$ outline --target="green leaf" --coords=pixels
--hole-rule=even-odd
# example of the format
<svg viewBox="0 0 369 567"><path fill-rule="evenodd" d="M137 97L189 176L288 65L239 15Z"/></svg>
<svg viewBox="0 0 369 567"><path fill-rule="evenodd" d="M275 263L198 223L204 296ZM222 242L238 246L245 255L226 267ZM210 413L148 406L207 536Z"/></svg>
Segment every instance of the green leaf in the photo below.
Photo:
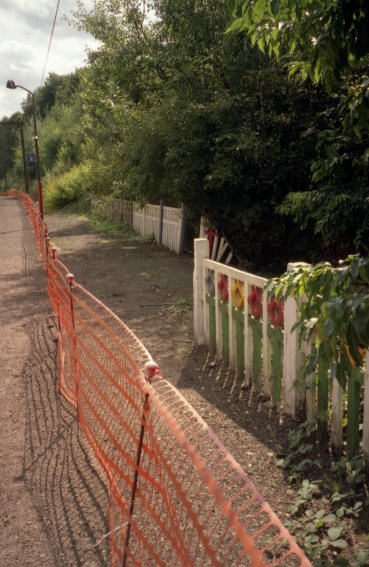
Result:
<svg viewBox="0 0 369 567"><path fill-rule="evenodd" d="M243 20L242 16L241 18L238 18L232 22L232 24L227 28L226 33L230 33L236 31L240 31L242 28Z"/></svg>
<svg viewBox="0 0 369 567"><path fill-rule="evenodd" d="M336 548L342 549L346 549L348 546L348 545L347 541L342 539L338 539L338 540L331 541L331 545Z"/></svg>
<svg viewBox="0 0 369 567"><path fill-rule="evenodd" d="M355 259L352 263L351 268L351 273L353 278L356 280L359 274L359 259Z"/></svg>
<svg viewBox="0 0 369 567"><path fill-rule="evenodd" d="M324 519L325 523L331 523L335 521L336 521L337 518L336 518L334 514L329 514L325 516L324 515Z"/></svg>
<svg viewBox="0 0 369 567"><path fill-rule="evenodd" d="M226 0L226 6L227 10L230 15L234 15L236 5L236 1L238 0Z"/></svg>
<svg viewBox="0 0 369 567"><path fill-rule="evenodd" d="M270 4L270 11L273 16L275 16L278 14L279 10L279 0L272 0Z"/></svg>
<svg viewBox="0 0 369 567"><path fill-rule="evenodd" d="M265 14L266 7L267 1L265 0L257 0L254 6L252 14L255 22L260 22Z"/></svg>
<svg viewBox="0 0 369 567"><path fill-rule="evenodd" d="M330 528L329 528L327 532L328 536L331 541L337 540L340 536L343 530L343 527L339 527L338 526Z"/></svg>

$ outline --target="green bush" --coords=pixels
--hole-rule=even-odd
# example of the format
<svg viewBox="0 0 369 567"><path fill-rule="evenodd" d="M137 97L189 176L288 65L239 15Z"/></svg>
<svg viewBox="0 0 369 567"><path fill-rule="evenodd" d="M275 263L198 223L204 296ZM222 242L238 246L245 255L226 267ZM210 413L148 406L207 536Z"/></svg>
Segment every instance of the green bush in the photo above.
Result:
<svg viewBox="0 0 369 567"><path fill-rule="evenodd" d="M85 164L72 167L68 172L46 179L44 199L46 209L51 210L59 210L73 203L83 200L87 200L91 188L92 178L90 168L88 164Z"/></svg>

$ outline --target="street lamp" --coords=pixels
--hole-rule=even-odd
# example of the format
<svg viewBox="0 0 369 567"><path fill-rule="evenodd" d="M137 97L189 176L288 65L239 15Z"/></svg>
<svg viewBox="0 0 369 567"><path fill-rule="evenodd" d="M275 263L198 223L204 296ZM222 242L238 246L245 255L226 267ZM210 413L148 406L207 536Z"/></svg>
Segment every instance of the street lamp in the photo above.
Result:
<svg viewBox="0 0 369 567"><path fill-rule="evenodd" d="M12 89L20 88L24 90L30 94L32 99L33 108L33 112L34 134L33 139L35 144L36 158L36 171L38 183L38 198L39 208L41 219L45 218L44 217L43 198L41 177L40 168L39 149L37 129L35 100L34 93L28 89L20 85L16 85L13 80L8 80L6 86L7 88Z"/></svg>

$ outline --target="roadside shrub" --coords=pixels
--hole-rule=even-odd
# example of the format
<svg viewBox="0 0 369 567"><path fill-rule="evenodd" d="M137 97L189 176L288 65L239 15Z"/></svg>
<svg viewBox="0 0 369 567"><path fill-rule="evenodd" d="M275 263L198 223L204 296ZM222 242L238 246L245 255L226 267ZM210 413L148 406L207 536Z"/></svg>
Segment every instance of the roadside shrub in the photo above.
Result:
<svg viewBox="0 0 369 567"><path fill-rule="evenodd" d="M87 199L91 186L92 175L88 164L83 164L72 167L68 172L47 179L45 185L45 196L44 194L45 207L49 210L58 210L78 201Z"/></svg>

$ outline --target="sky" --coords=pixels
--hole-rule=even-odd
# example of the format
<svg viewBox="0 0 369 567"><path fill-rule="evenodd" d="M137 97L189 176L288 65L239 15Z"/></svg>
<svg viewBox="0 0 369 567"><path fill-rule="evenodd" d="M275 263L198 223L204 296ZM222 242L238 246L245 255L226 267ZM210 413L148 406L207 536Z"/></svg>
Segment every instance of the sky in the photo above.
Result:
<svg viewBox="0 0 369 567"><path fill-rule="evenodd" d="M10 79L32 91L40 86L53 22L58 0L0 0L0 119L5 116L9 116L21 109L21 102L25 97L27 93L21 89L10 90L6 88L6 82ZM76 0L60 0L60 4L51 47L45 74L45 80L51 71L61 75L73 72L75 68L83 66L86 59L86 47L92 48L97 47L97 42L90 36L73 28L62 18L77 9ZM82 0L87 7L92 5L92 0Z"/></svg>

